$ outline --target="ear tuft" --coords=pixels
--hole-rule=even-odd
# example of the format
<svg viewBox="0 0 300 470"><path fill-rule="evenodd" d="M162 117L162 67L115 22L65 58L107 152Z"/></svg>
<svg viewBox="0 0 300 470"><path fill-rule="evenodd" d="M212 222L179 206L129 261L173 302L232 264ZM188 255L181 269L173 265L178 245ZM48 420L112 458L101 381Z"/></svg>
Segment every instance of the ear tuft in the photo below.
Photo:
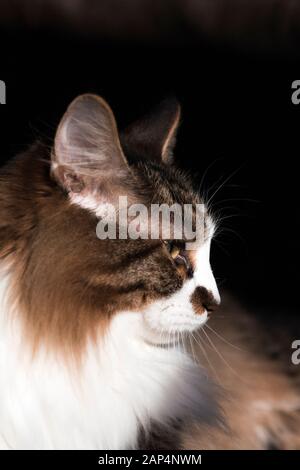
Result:
<svg viewBox="0 0 300 470"><path fill-rule="evenodd" d="M176 141L176 135L180 120L181 110L180 105L176 98L171 97L164 100L154 109L147 115L141 119L135 122L122 132L121 137L122 146L127 157L136 160L153 160L159 163L171 163L173 156L173 151Z"/></svg>

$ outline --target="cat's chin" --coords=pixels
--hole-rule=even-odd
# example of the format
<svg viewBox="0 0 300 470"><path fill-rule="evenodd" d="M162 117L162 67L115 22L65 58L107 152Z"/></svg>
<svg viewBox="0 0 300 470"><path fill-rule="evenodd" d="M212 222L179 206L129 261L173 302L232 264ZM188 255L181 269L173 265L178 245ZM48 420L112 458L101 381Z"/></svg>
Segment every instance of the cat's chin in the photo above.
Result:
<svg viewBox="0 0 300 470"><path fill-rule="evenodd" d="M142 335L147 342L159 346L168 346L173 345L175 346L179 344L190 335L204 326L208 318L208 314L205 310L202 315L195 315L195 314L188 318L181 318L180 321L173 321L170 318L170 323L168 327L166 326L162 328L161 324L156 327L154 322L149 323L147 318L144 318Z"/></svg>

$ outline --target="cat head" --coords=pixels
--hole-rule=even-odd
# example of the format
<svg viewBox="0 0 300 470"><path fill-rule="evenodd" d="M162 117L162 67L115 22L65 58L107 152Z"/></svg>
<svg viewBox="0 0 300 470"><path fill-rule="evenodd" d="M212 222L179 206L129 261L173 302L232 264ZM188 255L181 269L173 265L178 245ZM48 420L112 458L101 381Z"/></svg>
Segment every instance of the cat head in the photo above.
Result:
<svg viewBox="0 0 300 470"><path fill-rule="evenodd" d="M25 159L16 163L28 195L23 208L25 216L15 223L27 223L21 242L16 243L14 257L16 266L19 304L27 326L36 339L46 338L59 344L78 348L85 343L87 337L97 337L105 330L116 315L130 314L139 326L140 333L147 339L154 342L169 341L180 332L194 331L206 322L208 314L221 302L209 261L210 245L214 230L213 219L204 206L203 216L203 236L188 251L187 246L188 239L169 237L165 240L160 230L157 238L119 237L99 239L96 228L107 212L107 207L115 207L118 214L120 197L126 197L129 205L140 204L149 209L151 205L191 204L194 212L196 206L202 204L201 197L193 190L191 181L173 165L173 152L180 115L180 107L175 99L165 101L152 112L119 134L114 116L108 104L100 97L88 94L80 96L71 103L59 125L50 159L50 172L41 148L33 150ZM27 182L25 173L31 173Z"/></svg>

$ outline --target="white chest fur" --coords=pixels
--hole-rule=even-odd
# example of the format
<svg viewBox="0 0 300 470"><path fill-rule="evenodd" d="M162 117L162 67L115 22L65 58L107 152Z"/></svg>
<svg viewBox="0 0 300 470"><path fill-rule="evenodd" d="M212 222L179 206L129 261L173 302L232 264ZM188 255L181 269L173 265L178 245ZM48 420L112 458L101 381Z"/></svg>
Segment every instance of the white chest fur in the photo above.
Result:
<svg viewBox="0 0 300 470"><path fill-rule="evenodd" d="M17 321L12 321L5 301L8 279L3 277L0 282L0 448L27 449L122 449L135 447L140 426L147 428L150 419L166 423L172 418L203 414L203 409L208 406L207 399L209 385L192 361L179 350L161 348L147 344L139 335L141 315L127 312L120 314L112 321L111 326L100 347L89 346L80 371L72 370L55 357L42 352L33 360L27 353Z"/></svg>

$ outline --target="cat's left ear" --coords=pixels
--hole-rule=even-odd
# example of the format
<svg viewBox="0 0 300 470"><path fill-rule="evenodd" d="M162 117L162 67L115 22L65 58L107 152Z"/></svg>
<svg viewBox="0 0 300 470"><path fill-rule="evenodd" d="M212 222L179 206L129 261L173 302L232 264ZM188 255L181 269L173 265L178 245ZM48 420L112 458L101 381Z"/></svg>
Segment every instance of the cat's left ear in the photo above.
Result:
<svg viewBox="0 0 300 470"><path fill-rule="evenodd" d="M173 150L175 146L177 130L179 125L181 113L180 105L176 98L171 97L164 100L154 109L148 114L125 129L121 134L121 144L127 158L135 161L142 160L152 160L158 163L171 163L173 158Z"/></svg>
<svg viewBox="0 0 300 470"><path fill-rule="evenodd" d="M52 156L52 175L60 185L69 193L79 193L84 190L92 192L95 187L101 187L102 192L112 192L112 188L117 189L123 180L128 180L130 172L128 164L121 148L116 122L111 109L104 99L98 96L90 94L85 94L78 97L70 104L61 121L56 133L54 149Z"/></svg>

